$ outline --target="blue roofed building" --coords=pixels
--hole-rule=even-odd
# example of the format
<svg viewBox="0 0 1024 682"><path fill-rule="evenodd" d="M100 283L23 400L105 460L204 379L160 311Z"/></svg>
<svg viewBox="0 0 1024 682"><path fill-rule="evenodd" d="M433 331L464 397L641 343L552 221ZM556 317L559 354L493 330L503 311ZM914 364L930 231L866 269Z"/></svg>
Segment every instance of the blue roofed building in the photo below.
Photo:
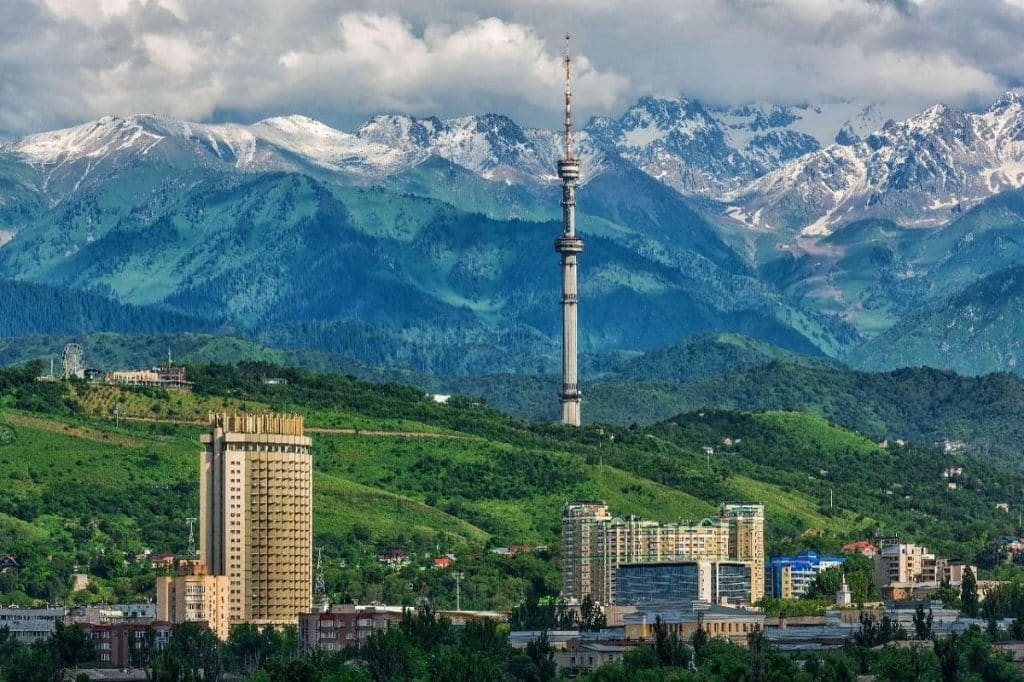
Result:
<svg viewBox="0 0 1024 682"><path fill-rule="evenodd" d="M834 555L823 555L813 550L806 550L795 555L774 557L767 562L765 573L765 595L775 598L789 599L803 597L813 584L817 576L820 572L829 568L842 565L845 561L845 557Z"/></svg>

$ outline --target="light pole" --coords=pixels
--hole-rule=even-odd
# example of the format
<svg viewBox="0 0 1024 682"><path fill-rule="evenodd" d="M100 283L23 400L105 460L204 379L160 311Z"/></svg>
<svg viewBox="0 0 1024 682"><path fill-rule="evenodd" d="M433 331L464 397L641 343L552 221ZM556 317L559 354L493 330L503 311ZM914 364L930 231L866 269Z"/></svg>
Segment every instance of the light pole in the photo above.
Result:
<svg viewBox="0 0 1024 682"><path fill-rule="evenodd" d="M461 611L461 580L465 578L465 574L461 572L457 571L452 574L452 576L456 582L456 611Z"/></svg>

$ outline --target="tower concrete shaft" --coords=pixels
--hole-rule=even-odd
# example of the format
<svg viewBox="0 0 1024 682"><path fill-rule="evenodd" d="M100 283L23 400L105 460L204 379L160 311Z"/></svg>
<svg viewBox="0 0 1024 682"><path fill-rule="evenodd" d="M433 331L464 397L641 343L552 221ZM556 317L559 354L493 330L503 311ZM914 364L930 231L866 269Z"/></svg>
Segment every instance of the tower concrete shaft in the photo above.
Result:
<svg viewBox="0 0 1024 682"><path fill-rule="evenodd" d="M562 182L563 233L555 242L555 250L561 255L563 331L562 345L563 373L560 398L562 409L562 423L578 427L581 422L577 358L578 321L577 256L583 249L583 241L575 233L575 220L576 190L580 176L579 163L573 156L572 145L570 71L571 61L568 50L569 35L566 35L565 74L566 79L565 102L565 157L558 162L558 174Z"/></svg>
<svg viewBox="0 0 1024 682"><path fill-rule="evenodd" d="M561 396L562 423L578 427L581 422L580 402L582 397L579 390L577 357L578 321L577 256L583 249L583 241L575 233L575 195L579 172L579 165L575 160L567 159L559 162L559 175L562 179L563 193L563 234L555 241L555 249L561 256L562 292L561 302L563 317L562 352L563 368Z"/></svg>

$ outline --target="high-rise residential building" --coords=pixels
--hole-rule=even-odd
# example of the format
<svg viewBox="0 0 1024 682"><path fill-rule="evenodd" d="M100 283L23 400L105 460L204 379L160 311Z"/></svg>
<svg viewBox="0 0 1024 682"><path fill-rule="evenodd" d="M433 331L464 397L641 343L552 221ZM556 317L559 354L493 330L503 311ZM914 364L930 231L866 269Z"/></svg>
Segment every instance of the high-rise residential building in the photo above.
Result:
<svg viewBox="0 0 1024 682"><path fill-rule="evenodd" d="M200 464L200 557L212 574L229 576L228 622L276 625L296 623L297 614L310 610L312 590L312 473L311 440L304 435L304 417L269 414L211 415L210 432L200 437L205 447Z"/></svg>
<svg viewBox="0 0 1024 682"><path fill-rule="evenodd" d="M563 595L569 598L579 598L595 589L602 593L605 582L604 577L604 562L595 560L599 555L603 557L606 527L611 518L607 505L599 501L585 501L567 504L563 509L561 518Z"/></svg>
<svg viewBox="0 0 1024 682"><path fill-rule="evenodd" d="M763 530L764 514L762 505L746 504L722 504L718 516L694 522L664 523L646 520L633 516L613 517L602 501L567 503L562 513L563 569L563 596L569 599L582 599L586 594L602 604L614 604L616 571L622 564L647 564L699 560L745 564L750 574L750 601L755 602L763 595Z"/></svg>

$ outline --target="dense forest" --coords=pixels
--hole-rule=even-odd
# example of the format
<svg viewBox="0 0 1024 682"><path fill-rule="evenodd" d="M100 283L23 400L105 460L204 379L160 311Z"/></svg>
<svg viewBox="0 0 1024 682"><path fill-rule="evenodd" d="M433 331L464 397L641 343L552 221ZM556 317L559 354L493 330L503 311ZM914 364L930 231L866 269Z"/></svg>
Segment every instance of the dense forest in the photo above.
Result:
<svg viewBox="0 0 1024 682"><path fill-rule="evenodd" d="M0 280L0 338L18 337L36 334L81 334L97 331L140 333L178 332L183 331L212 331L218 328L219 324L159 308L121 304L104 296L88 292L18 281Z"/></svg>

